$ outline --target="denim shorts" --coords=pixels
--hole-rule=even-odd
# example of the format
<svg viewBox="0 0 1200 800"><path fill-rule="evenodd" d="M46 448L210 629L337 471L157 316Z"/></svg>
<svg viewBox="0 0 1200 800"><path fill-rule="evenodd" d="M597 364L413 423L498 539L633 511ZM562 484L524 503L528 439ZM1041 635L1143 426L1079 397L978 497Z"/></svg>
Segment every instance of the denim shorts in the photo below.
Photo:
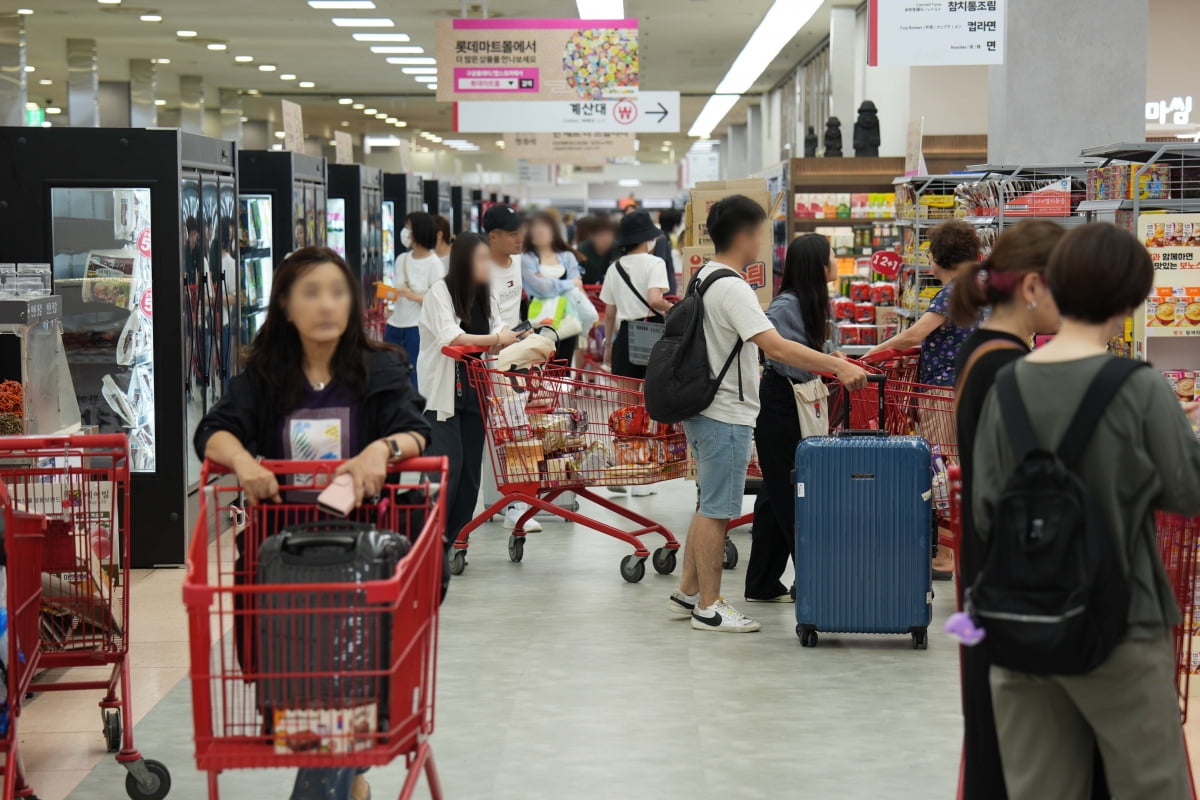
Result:
<svg viewBox="0 0 1200 800"><path fill-rule="evenodd" d="M743 498L752 445L753 427L722 422L701 415L683 421L686 437L696 462L700 500L699 515L711 519L729 520L741 516Z"/></svg>

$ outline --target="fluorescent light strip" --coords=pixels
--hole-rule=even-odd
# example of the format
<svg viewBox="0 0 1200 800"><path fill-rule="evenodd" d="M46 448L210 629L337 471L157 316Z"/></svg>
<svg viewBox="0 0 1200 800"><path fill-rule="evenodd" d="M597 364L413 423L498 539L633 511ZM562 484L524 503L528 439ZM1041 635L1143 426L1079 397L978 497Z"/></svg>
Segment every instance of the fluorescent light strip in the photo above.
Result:
<svg viewBox="0 0 1200 800"><path fill-rule="evenodd" d="M437 75L419 75L413 77L417 82L426 83L436 83L437 79Z"/></svg>
<svg viewBox="0 0 1200 800"><path fill-rule="evenodd" d="M437 63L435 58L431 57L390 57L385 60L390 64L401 65L434 65Z"/></svg>
<svg viewBox="0 0 1200 800"><path fill-rule="evenodd" d="M694 137L707 137L716 127L741 98L741 95L712 95L708 100L687 134Z"/></svg>
<svg viewBox="0 0 1200 800"><path fill-rule="evenodd" d="M340 18L332 18L332 23L338 27L361 28L388 28L395 27L394 21L389 18Z"/></svg>
<svg viewBox="0 0 1200 800"><path fill-rule="evenodd" d="M408 75L419 75L436 76L438 71L436 67L407 67L402 69L402 73Z"/></svg>
<svg viewBox="0 0 1200 800"><path fill-rule="evenodd" d="M364 42L407 42L411 41L410 36L404 33L355 33L351 35L355 41Z"/></svg>
<svg viewBox="0 0 1200 800"><path fill-rule="evenodd" d="M163 17L158 14L144 14L139 16L139 20L144 22L155 23L159 23L163 21Z"/></svg>
<svg viewBox="0 0 1200 800"><path fill-rule="evenodd" d="M302 81L297 85L301 88L304 88L308 89L315 88L316 85L315 82L309 81Z"/></svg>
<svg viewBox="0 0 1200 800"><path fill-rule="evenodd" d="M319 10L372 10L376 8L375 3L370 0L309 0L308 4L311 8Z"/></svg>
<svg viewBox="0 0 1200 800"><path fill-rule="evenodd" d="M624 0L577 0L577 8L581 19L594 20L616 20L625 18Z"/></svg>
<svg viewBox="0 0 1200 800"><path fill-rule="evenodd" d="M254 61L253 56L244 55L234 56L234 61L237 63L250 63Z"/></svg>
<svg viewBox="0 0 1200 800"><path fill-rule="evenodd" d="M370 51L377 54L420 54L424 52L424 48L421 46L411 45L403 46L371 46Z"/></svg>

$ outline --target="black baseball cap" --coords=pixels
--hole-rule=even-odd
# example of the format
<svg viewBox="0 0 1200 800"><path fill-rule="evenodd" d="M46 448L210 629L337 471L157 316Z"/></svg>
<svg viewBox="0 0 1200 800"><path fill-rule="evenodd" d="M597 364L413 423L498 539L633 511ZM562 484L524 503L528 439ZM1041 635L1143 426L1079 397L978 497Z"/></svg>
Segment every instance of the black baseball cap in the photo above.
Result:
<svg viewBox="0 0 1200 800"><path fill-rule="evenodd" d="M633 211L625 215L620 221L619 244L623 246L631 246L647 241L653 241L664 234L653 222L649 213L644 211Z"/></svg>
<svg viewBox="0 0 1200 800"><path fill-rule="evenodd" d="M497 204L488 209L484 214L482 220L482 228L485 234L497 230L512 232L518 231L524 223L523 215L516 209L509 205Z"/></svg>

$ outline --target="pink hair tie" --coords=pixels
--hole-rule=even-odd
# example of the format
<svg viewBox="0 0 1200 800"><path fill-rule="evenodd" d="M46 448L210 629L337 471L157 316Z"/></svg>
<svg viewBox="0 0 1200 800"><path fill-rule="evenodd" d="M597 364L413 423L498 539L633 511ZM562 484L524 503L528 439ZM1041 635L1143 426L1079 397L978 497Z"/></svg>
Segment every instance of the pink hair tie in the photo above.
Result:
<svg viewBox="0 0 1200 800"><path fill-rule="evenodd" d="M1007 295L1013 294L1020 282L1024 278L1024 273L997 273L993 271L988 273L987 285L1001 293Z"/></svg>

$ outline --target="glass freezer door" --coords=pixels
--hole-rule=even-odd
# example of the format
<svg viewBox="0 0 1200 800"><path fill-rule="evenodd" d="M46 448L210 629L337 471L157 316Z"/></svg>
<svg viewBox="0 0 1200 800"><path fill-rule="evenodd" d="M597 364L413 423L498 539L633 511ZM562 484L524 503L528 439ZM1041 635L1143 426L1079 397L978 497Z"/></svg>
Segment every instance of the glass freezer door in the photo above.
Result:
<svg viewBox="0 0 1200 800"><path fill-rule="evenodd" d="M389 286L395 286L395 237L396 233L395 220L395 205L394 201L389 200L382 203L382 238L383 272L382 281Z"/></svg>
<svg viewBox="0 0 1200 800"><path fill-rule="evenodd" d="M52 187L51 191L54 290L63 300L63 342L84 426L95 425L104 433L128 433L131 452L131 470L148 473L156 470L151 227L151 192L149 188L90 188Z"/></svg>
<svg viewBox="0 0 1200 800"><path fill-rule="evenodd" d="M270 195L241 195L240 200L240 213L242 278L240 303L241 311L241 344L243 348L248 347L265 321L270 295L274 268L272 218L272 199Z"/></svg>
<svg viewBox="0 0 1200 800"><path fill-rule="evenodd" d="M346 257L346 202L344 198L329 198L326 203L327 213L327 246L344 258Z"/></svg>

